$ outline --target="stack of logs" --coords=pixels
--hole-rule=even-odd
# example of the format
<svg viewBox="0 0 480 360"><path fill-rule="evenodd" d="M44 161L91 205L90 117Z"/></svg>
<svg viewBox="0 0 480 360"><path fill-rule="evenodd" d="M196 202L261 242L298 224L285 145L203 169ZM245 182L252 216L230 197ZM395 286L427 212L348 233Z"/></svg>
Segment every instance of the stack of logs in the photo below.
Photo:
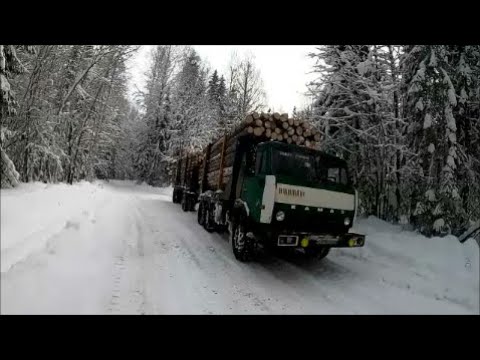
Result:
<svg viewBox="0 0 480 360"><path fill-rule="evenodd" d="M235 149L236 141L238 136L225 136L211 146L210 151L210 155L208 165L207 182L211 188L222 188L224 184L228 183L232 173L235 154ZM220 169L223 168L223 173L220 177ZM239 131L238 134L243 133L243 131Z"/></svg>
<svg viewBox="0 0 480 360"><path fill-rule="evenodd" d="M274 114L254 112L246 117L245 121L240 124L235 130L228 135L219 139L211 145L208 156L207 180L209 187L215 189L223 189L228 182L232 174L236 141L239 136L250 134L256 137L262 137L265 141L274 140L307 147L314 148L318 146L320 139L320 133L307 122L299 119L289 118L287 114L272 113ZM203 175L203 169L200 169L200 179Z"/></svg>
<svg viewBox="0 0 480 360"><path fill-rule="evenodd" d="M198 152L197 153L193 153L179 159L176 165L175 176L174 183L180 185L189 187L192 185L191 181L195 181L194 177L195 169L201 167L202 162L203 160L202 153Z"/></svg>
<svg viewBox="0 0 480 360"><path fill-rule="evenodd" d="M316 148L320 140L320 135L318 131L307 122L299 119L289 118L287 114L282 114L276 113L270 114L261 112L261 114L255 113L248 115L245 120L245 123L247 127L247 132L256 136L262 136L268 139L286 142L290 144L302 145L311 148Z"/></svg>

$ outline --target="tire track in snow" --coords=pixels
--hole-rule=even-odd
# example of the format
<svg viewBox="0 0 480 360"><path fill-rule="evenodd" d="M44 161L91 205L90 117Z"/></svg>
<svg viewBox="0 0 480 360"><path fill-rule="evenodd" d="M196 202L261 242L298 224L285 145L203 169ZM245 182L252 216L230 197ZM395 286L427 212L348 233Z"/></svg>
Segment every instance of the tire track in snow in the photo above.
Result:
<svg viewBox="0 0 480 360"><path fill-rule="evenodd" d="M123 255L115 257L113 280L114 283L108 309L108 312L113 313L120 313L121 311L120 303L121 287L121 283L123 276L125 268L125 259Z"/></svg>
<svg viewBox="0 0 480 360"><path fill-rule="evenodd" d="M141 297L141 301L138 307L137 313L144 314L149 313L147 305L148 304L147 299L146 275L147 267L146 265L147 259L145 255L144 232L141 225L144 223L139 207L139 203L138 200L134 199L135 205L134 207L135 211L136 242L136 248L139 256L138 260L140 263L140 270L137 274L136 284L136 288L133 293Z"/></svg>
<svg viewBox="0 0 480 360"><path fill-rule="evenodd" d="M250 288L246 282L240 282L235 278L237 274L232 266L240 266L238 262L230 257L234 256L229 252L229 243L218 234L208 234L199 226L194 223L193 227L179 222L179 218L191 217L191 215L183 213L176 214L176 208L167 202L158 203L145 201L142 210L146 219L153 219L152 214L159 213L172 218L163 219L163 230L159 233L175 235L170 238L166 237L161 243L169 242L168 244L172 250L166 260L170 268L174 271L173 276L180 277L179 281L189 283L190 295L196 297L197 304L204 303L196 313L207 313L218 312L219 300L224 308L223 313L231 312L237 307L237 314L247 307L256 312L268 312L269 308L262 296L258 295L255 290ZM157 223L147 222L154 232L153 227L158 227ZM186 279L184 274L189 274ZM194 230L198 227L198 232Z"/></svg>
<svg viewBox="0 0 480 360"><path fill-rule="evenodd" d="M136 202L134 198L121 195L125 197L129 206L127 207L128 215L125 221L129 229L122 238L121 255L117 256L114 264L113 275L113 286L108 311L115 314L121 313L142 314L146 314L146 300L144 278L144 252L143 233Z"/></svg>

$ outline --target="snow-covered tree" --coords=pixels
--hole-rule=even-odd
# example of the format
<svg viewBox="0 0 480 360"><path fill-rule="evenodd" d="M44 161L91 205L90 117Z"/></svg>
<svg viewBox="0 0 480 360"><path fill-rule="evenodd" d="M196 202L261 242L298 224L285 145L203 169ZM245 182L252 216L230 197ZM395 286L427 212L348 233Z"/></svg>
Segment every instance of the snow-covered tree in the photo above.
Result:
<svg viewBox="0 0 480 360"><path fill-rule="evenodd" d="M125 61L136 48L131 46L98 46L88 45L60 46L44 45L37 46L35 54L23 52L18 54L27 71L16 78L12 85L15 89L19 103L15 113L2 118L11 130L12 136L6 139L5 145L23 181L66 181L70 183L81 178L94 176L93 169L99 154L95 148L102 145L102 141L95 141L96 134L108 128L118 112L118 106L125 98ZM115 132L114 127L105 133L111 134L113 139Z"/></svg>
<svg viewBox="0 0 480 360"><path fill-rule="evenodd" d="M172 153L172 144L171 140L175 126L174 115L172 105L172 83L175 76L175 72L180 60L180 49L173 46L158 46L153 50L151 66L147 75L147 84L145 94L143 94L143 101L144 115L141 121L138 125L138 135L139 139L136 153L135 170L140 181L144 181L151 184L164 182L166 180L165 175L165 169Z"/></svg>
<svg viewBox="0 0 480 360"><path fill-rule="evenodd" d="M398 141L398 125L401 121L395 107L393 99L397 86L391 68L396 65L390 61L388 47L360 45L333 45L318 48L318 52L311 55L318 60L314 70L319 74L319 79L311 84L311 90L314 95L313 118L323 135L322 142L323 150L331 152L344 158L349 162L354 182L361 191L362 206L366 212L385 218L397 216L398 201L396 197L398 186L395 175L400 170L395 166L397 151L405 150L402 143Z"/></svg>
<svg viewBox="0 0 480 360"><path fill-rule="evenodd" d="M479 100L479 72L480 48L476 46L456 46L438 45L432 46L407 46L403 61L405 89L407 93L406 108L411 117L408 138L413 151L418 154L417 161L424 179L416 206L416 214L425 233L447 231L457 233L464 227L468 220L478 218L480 214L479 206L480 186L478 134L480 126L478 118Z"/></svg>
<svg viewBox="0 0 480 360"><path fill-rule="evenodd" d="M449 46L443 45L425 46L359 45L336 45L320 47L312 56L318 60L314 70L320 75L311 85L314 104L312 117L323 134L322 149L343 157L349 162L353 179L360 192L362 209L367 213L393 220L412 222L424 233L459 232L467 223L480 217L479 120L479 81L480 51L478 46Z"/></svg>
<svg viewBox="0 0 480 360"><path fill-rule="evenodd" d="M247 55L242 58L238 57L236 53L233 53L228 67L227 80L225 107L225 112L227 120L227 128L231 128L243 120L248 113L255 111L261 111L265 106L266 94L264 89L263 82L260 71L257 67L253 56Z"/></svg>
<svg viewBox="0 0 480 360"><path fill-rule="evenodd" d="M207 91L207 70L195 50L191 49L187 49L180 69L175 79L175 84L172 96L172 101L174 113L176 118L173 137L175 140L175 151L188 151L202 148L212 140L220 131L216 124L216 115L209 105L209 97Z"/></svg>
<svg viewBox="0 0 480 360"><path fill-rule="evenodd" d="M0 144L1 166L0 172L1 180L1 187L12 187L17 185L20 179L20 176L16 169L15 165L7 154L6 145L7 141L15 134L8 127L6 119L9 115L16 115L18 103L15 99L15 94L10 83L16 75L22 74L25 70L23 65L17 56L17 50L23 48L29 52L33 52L35 50L30 46L0 45Z"/></svg>

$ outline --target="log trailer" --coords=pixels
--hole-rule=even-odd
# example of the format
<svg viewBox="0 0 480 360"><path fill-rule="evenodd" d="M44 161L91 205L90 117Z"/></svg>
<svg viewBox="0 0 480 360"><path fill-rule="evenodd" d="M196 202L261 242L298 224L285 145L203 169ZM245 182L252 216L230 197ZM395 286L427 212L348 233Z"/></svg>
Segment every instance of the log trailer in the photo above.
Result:
<svg viewBox="0 0 480 360"><path fill-rule="evenodd" d="M191 154L178 159L173 198L173 203L181 203L183 211L194 211L198 202L197 221L208 232L228 230L234 255L239 261L248 261L254 256L256 245L261 244L267 248L301 248L307 256L323 258L335 247L362 247L366 236L350 232L357 210L358 196L349 179L346 161L315 149L318 133L305 122L289 119L287 114L254 114L247 116L245 123L231 133L210 144L200 153ZM300 126L305 137L297 135ZM293 140L291 128L298 138ZM276 130L279 126L283 129L279 134Z"/></svg>

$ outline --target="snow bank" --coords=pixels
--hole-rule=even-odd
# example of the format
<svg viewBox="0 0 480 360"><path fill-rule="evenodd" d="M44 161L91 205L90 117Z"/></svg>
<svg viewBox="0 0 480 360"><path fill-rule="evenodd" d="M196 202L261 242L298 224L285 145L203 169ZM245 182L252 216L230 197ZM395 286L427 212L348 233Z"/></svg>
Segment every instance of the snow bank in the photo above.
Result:
<svg viewBox="0 0 480 360"><path fill-rule="evenodd" d="M404 231L401 226L390 224L372 216L367 219L361 219L353 230L367 235L367 244L365 248L368 252L372 250L368 245L372 244L374 249L378 247L383 248L391 252L408 257L418 262L423 265L431 267L438 271L444 271L450 273L465 273L466 257L470 260L471 268L479 269L479 250L478 246L475 242L470 240L463 244L459 242L457 237L450 235L443 237L434 237L428 238L418 233L410 231ZM374 256L374 251L370 254Z"/></svg>
<svg viewBox="0 0 480 360"><path fill-rule="evenodd" d="M22 260L31 253L43 248L49 238L66 228L74 227L78 219L91 213L98 206L98 202L105 201L102 191L103 183L98 181L94 184L87 182L80 182L72 185L62 184L46 184L39 182L34 183L20 184L17 188L1 190L1 273L5 272L16 263Z"/></svg>
<svg viewBox="0 0 480 360"><path fill-rule="evenodd" d="M455 236L436 237L428 238L415 232L402 230L402 226L390 224L375 217L370 217L366 219L360 219L352 230L367 235L366 245L357 253L362 260L383 265L382 280L394 285L404 287L437 299L448 299L478 310L480 293L479 284L480 280L479 276L480 270L479 256L480 250L475 241L469 240L462 245ZM350 250L346 249L341 253L345 254Z"/></svg>

